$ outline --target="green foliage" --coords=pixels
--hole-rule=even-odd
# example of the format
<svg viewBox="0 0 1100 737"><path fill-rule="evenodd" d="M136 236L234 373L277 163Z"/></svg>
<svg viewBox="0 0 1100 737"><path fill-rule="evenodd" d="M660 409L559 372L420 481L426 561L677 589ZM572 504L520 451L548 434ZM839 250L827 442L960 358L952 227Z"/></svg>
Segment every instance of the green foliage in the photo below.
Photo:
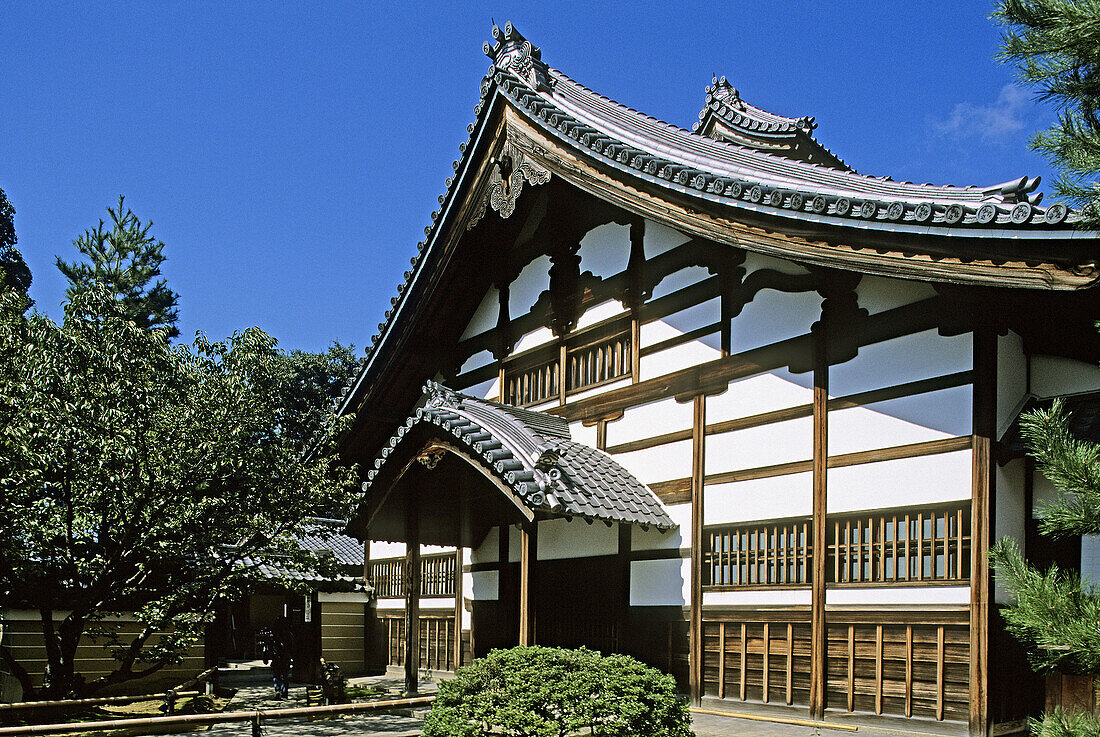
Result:
<svg viewBox="0 0 1100 737"><path fill-rule="evenodd" d="M1039 468L1062 493L1058 500L1047 505L1042 511L1040 529L1044 534L1056 537L1087 534L1100 534L1100 448L1096 444L1076 439L1071 435L1064 413L1062 400L1055 400L1050 410L1037 410L1021 417L1022 433Z"/></svg>
<svg viewBox="0 0 1100 737"><path fill-rule="evenodd" d="M73 243L87 260L68 263L57 257L56 265L71 283L66 293L71 310L80 294L98 284L105 284L120 303L126 316L143 329L166 328L170 339L179 335L176 328L178 295L168 288L166 280L159 278L161 265L166 258L163 254L164 243L149 235L153 222L144 223L128 208L124 208L124 198L120 195L117 208L107 208L112 228L106 229L103 219L93 230L88 230Z"/></svg>
<svg viewBox="0 0 1100 737"><path fill-rule="evenodd" d="M1086 712L1065 713L1059 707L1043 715L1042 719L1031 719L1029 725L1034 737L1100 737L1100 718L1093 714Z"/></svg>
<svg viewBox="0 0 1100 737"><path fill-rule="evenodd" d="M292 541L316 517L348 518L353 500L353 470L335 465L335 436L343 426L308 404L287 401L299 391L302 378L272 338L254 327L219 343L199 336L192 346L170 346L167 328L149 330L136 324L111 289L91 284L75 293L62 324L0 308L0 575L0 606L40 610L50 674L42 690L33 689L26 673L1 646L0 661L22 680L29 696L42 698L91 693L105 686L142 676L178 660L201 632L216 599L241 587L252 573L240 564L246 557L258 563L276 561L286 569L308 569L321 564ZM82 635L96 635L120 662L116 671L85 684L75 669L76 646ZM138 637L121 637L101 623L108 614L133 610L142 624ZM312 439L313 454L304 458L305 437Z"/></svg>
<svg viewBox="0 0 1100 737"><path fill-rule="evenodd" d="M11 305L20 311L26 311L33 303L27 295L32 281L31 273L16 245L17 241L14 225L14 209L3 190L0 188L0 291L6 292L11 291L23 298Z"/></svg>
<svg viewBox="0 0 1100 737"><path fill-rule="evenodd" d="M1047 131L1036 134L1031 143L1033 148L1045 154L1062 172L1062 178L1056 183L1055 192L1082 209L1086 228L1100 228L1100 182L1095 178L1100 169L1100 6L1100 0L1003 0L993 15L1006 29L1002 38L1001 58L1016 65L1022 80L1037 89L1041 98L1052 101L1059 109L1058 123Z"/></svg>
<svg viewBox="0 0 1100 737"><path fill-rule="evenodd" d="M570 650L541 647L517 647L493 652L457 672L455 679L441 683L440 692L425 722L424 737L477 737L491 734L512 737L561 737L579 733L617 737L644 735L652 737L691 737L688 707L678 696L673 678L624 655L603 656L587 649Z"/></svg>

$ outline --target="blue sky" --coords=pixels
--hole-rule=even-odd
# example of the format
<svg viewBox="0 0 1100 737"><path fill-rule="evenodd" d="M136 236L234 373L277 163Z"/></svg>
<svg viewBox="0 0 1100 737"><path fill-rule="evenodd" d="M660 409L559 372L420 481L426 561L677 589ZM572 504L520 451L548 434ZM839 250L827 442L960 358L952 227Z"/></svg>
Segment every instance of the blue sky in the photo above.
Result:
<svg viewBox="0 0 1100 737"><path fill-rule="evenodd" d="M650 115L689 128L696 119L712 74L726 75L747 101L780 115L816 115L818 139L862 173L919 181L987 185L1028 174L1052 182L1048 165L1025 147L1030 133L1051 123L1054 113L1013 84L1013 70L993 60L1000 39L986 2L786 2L445 3L384 5L369 3L24 3L7 6L0 41L0 185L14 205L19 246L34 274L32 293L40 309L58 317L66 283L53 264L55 255L74 259L73 240L99 220L120 195L166 244L168 284L180 294L181 334L187 339L200 329L215 339L258 324L288 348L319 350L335 339L363 348L379 323L456 159L489 60L480 52L491 22L510 20L543 51L544 60L583 84Z"/></svg>

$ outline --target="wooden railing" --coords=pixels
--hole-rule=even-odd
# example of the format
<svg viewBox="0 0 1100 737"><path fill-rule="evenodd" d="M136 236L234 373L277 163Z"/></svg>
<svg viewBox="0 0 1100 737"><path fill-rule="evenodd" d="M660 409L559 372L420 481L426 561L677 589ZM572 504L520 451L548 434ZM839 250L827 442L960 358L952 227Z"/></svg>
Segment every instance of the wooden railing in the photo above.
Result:
<svg viewBox="0 0 1100 737"><path fill-rule="evenodd" d="M565 376L565 395L614 381L631 375L633 367L631 332L627 329L610 336L605 335L583 343L566 346L564 350L557 344L538 351L534 357L522 358L505 367L503 386L503 403L521 406L535 405L560 397L562 392L561 380ZM546 356L552 350L556 355Z"/></svg>
<svg viewBox="0 0 1100 737"><path fill-rule="evenodd" d="M811 576L812 532L808 518L783 522L730 526L709 529L707 535L709 546L704 554L703 568L708 578L704 585L717 586L735 586L765 584L804 584L809 582Z"/></svg>
<svg viewBox="0 0 1100 737"><path fill-rule="evenodd" d="M931 508L896 510L871 514L831 518L827 527L827 569L831 574L830 583L904 583L942 581L965 581L969 579L970 526L969 502L960 502Z"/></svg>
<svg viewBox="0 0 1100 737"><path fill-rule="evenodd" d="M829 584L922 583L948 581L965 581L969 580L970 522L969 501L927 507L896 509L848 515L829 516L826 528L826 571ZM706 586L805 585L812 581L812 521L808 516L777 521L707 527L703 566Z"/></svg>
<svg viewBox="0 0 1100 737"><path fill-rule="evenodd" d="M420 656L419 660L421 668L442 671L453 671L455 667L454 656L455 616L447 614L422 614L419 619L420 629ZM386 651L386 664L393 666L404 666L406 653L405 622L403 614L387 614L380 617L384 631Z"/></svg>
<svg viewBox="0 0 1100 737"><path fill-rule="evenodd" d="M421 597L450 597L455 595L455 574L456 556L454 552L421 555ZM376 598L402 598L405 594L405 558L392 558L370 562L370 581L374 586Z"/></svg>

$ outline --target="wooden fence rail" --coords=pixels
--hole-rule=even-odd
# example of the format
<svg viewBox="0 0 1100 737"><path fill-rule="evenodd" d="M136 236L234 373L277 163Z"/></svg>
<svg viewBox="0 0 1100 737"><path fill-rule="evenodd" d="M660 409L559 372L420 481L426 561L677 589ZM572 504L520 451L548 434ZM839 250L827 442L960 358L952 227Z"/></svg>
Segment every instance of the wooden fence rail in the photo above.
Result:
<svg viewBox="0 0 1100 737"><path fill-rule="evenodd" d="M450 552L424 555L421 556L421 597L451 597L455 595L455 577L456 553ZM379 598L400 598L404 596L405 588L405 563L403 557L371 561L369 574L370 580L375 588L375 596Z"/></svg>

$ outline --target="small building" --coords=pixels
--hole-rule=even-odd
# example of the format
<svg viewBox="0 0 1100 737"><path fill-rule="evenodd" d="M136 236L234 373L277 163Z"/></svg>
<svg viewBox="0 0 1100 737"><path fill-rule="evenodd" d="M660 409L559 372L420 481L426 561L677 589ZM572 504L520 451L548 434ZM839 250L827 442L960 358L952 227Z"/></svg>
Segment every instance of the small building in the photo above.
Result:
<svg viewBox="0 0 1100 737"><path fill-rule="evenodd" d="M1042 693L995 611L1008 595L994 584L985 554L994 539L1012 535L1034 556L1080 565L1082 547L1055 549L1035 536L1035 510L1054 492L1010 440L1018 413L1030 403L1100 391L1098 235L1075 228L1077 215L1058 202L1042 208L1036 180L1025 177L987 187L917 184L858 174L815 139L813 117L783 117L752 106L722 77L708 87L699 124L690 132L617 104L547 65L540 50L509 24L483 46L492 63L451 177L359 373L338 404L356 417L343 451L367 469L362 506L349 529L370 542L379 618L377 660L405 667L412 683L423 666L446 670L494 647L526 642L627 652L676 675L697 703L973 735L1020 732Z"/></svg>

